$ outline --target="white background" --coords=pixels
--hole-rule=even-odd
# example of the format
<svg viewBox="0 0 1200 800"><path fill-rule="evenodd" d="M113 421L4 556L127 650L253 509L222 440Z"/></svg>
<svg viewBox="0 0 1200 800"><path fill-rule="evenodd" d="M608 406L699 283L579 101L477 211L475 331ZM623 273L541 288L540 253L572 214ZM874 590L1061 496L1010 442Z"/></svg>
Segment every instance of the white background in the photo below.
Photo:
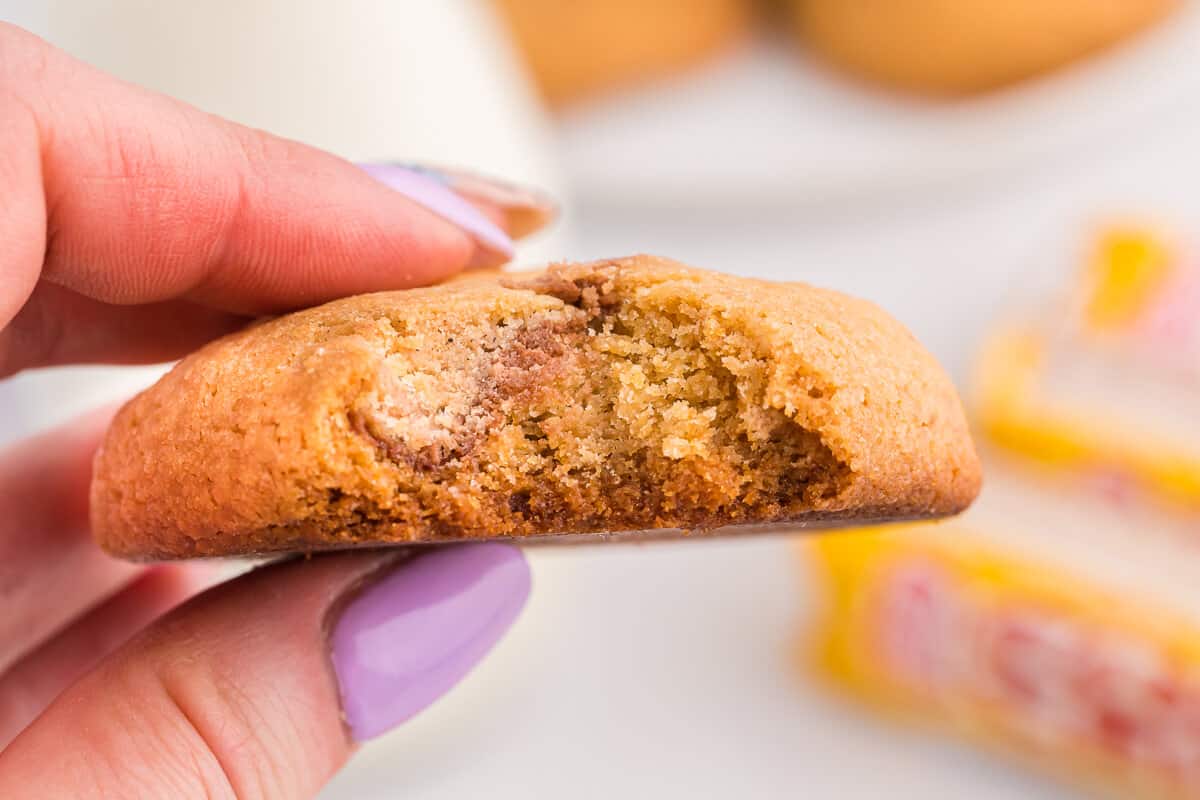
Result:
<svg viewBox="0 0 1200 800"><path fill-rule="evenodd" d="M565 227L524 254L528 260L654 252L725 271L808 281L868 296L899 316L962 380L979 336L998 305L1065 271L1087 220L1125 211L1162 215L1194 231L1200 218L1200 109L1191 75L1200 73L1190 51L1165 38L1026 92L950 109L930 109L877 97L831 80L789 54L747 52L682 81L579 112L551 128L517 86L489 100L489 125L459 99L429 111L412 126L468 128L476 149L462 158L547 183L570 200ZM501 646L462 686L411 724L366 747L325 798L574 797L1053 798L1065 791L959 746L896 732L803 683L790 660L809 590L787 537L738 541L532 550L536 588L527 611ZM43 426L127 382L106 371L77 371L0 385L0 436ZM405 60L438 59L437 79L462 87L476 78L453 67L454 43L427 36ZM36 6L0 0L0 18L21 14L28 25L45 24ZM397 129L398 156L419 155L431 136L406 137ZM510 81L513 68L499 48L485 71ZM336 95L337 86L309 86L312 103ZM521 109L519 121L504 123L505 107ZM418 17L427 4L394 4ZM473 15L471 4L446 3L458 13ZM137 3L117 3L135 17ZM236 92L257 90L250 78ZM279 37L293 29L281 18Z"/></svg>

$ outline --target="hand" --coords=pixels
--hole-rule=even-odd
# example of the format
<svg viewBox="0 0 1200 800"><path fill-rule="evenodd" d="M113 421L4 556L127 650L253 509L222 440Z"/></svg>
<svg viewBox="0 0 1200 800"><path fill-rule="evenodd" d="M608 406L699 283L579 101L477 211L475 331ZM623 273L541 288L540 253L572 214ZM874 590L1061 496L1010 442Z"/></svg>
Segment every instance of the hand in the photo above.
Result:
<svg viewBox="0 0 1200 800"><path fill-rule="evenodd" d="M496 544L423 551L361 552L294 560L265 567L185 601L205 576L193 565L138 567L104 557L88 537L86 500L91 458L109 416L102 412L0 454L0 797L311 797L345 761L355 744L407 719L448 689L480 659L517 616L529 589L528 569L517 550ZM546 216L539 200L508 187L462 176L440 179L407 168L375 167L372 174L330 155L230 123L97 73L15 27L0 25L0 378L25 368L79 362L137 363L172 359L254 317L358 292L431 283L469 266L501 263L512 251L504 228L525 232Z"/></svg>

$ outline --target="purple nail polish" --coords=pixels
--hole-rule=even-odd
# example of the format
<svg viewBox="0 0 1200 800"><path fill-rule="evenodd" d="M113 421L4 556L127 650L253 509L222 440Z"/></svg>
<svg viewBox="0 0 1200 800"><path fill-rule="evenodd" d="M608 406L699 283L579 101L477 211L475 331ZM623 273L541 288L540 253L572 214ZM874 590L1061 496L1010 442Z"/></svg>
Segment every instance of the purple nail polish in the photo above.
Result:
<svg viewBox="0 0 1200 800"><path fill-rule="evenodd" d="M506 233L460 195L451 190L445 183L419 171L402 166L389 164L359 164L361 168L377 180L409 198L433 213L468 233L479 246L508 258L514 254L513 242Z"/></svg>
<svg viewBox="0 0 1200 800"><path fill-rule="evenodd" d="M378 735L402 723L435 701L462 679L505 633L524 605L530 589L530 572L521 552L499 542L428 549L399 564L355 597L336 620L330 639L332 660L340 689L344 714L354 739L361 741Z"/></svg>
<svg viewBox="0 0 1200 800"><path fill-rule="evenodd" d="M519 239L549 225L559 215L559 204L546 192L466 170L442 166L432 166L407 163L400 165L441 182L459 196L488 203L503 211L506 218L506 228L512 237Z"/></svg>

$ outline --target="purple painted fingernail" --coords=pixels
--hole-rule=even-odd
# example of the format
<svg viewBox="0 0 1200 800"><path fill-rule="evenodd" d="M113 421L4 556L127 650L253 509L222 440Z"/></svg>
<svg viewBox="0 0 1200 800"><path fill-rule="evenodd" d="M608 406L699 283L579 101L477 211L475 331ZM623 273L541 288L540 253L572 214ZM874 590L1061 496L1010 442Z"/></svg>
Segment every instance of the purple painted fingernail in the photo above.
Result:
<svg viewBox="0 0 1200 800"><path fill-rule="evenodd" d="M498 542L430 549L399 563L352 599L336 621L330 639L332 660L340 690L344 715L354 739L361 741L375 737L414 716L458 683L503 635L522 609L530 589L530 571L519 549Z"/></svg>
<svg viewBox="0 0 1200 800"><path fill-rule="evenodd" d="M443 182L422 171L395 164L359 164L360 168L379 181L464 231L482 248L510 259L514 253L514 246L509 236L481 212Z"/></svg>
<svg viewBox="0 0 1200 800"><path fill-rule="evenodd" d="M459 168L406 163L398 164L442 183L461 197L483 201L501 210L505 215L505 227L512 237L520 239L549 225L559 215L559 204L547 193L538 189L513 183Z"/></svg>

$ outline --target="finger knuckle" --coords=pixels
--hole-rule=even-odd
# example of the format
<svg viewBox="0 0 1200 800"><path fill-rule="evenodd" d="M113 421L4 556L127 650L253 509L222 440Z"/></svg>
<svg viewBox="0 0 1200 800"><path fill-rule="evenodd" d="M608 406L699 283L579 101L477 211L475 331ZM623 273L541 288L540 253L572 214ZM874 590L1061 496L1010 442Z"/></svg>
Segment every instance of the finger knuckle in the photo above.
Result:
<svg viewBox="0 0 1200 800"><path fill-rule="evenodd" d="M239 800L235 790L211 755L198 740L198 734L176 710L170 698L145 670L119 665L100 669L95 676L107 689L104 703L88 712L99 716L82 718L81 732L87 746L69 749L62 766L71 776L70 784L82 786L104 787L105 796L171 797L184 799Z"/></svg>
<svg viewBox="0 0 1200 800"><path fill-rule="evenodd" d="M158 675L173 723L192 744L190 749L198 780L217 795L246 799L292 796L290 774L279 765L288 751L286 742L282 741L278 721L280 712L286 712L267 691L250 695L235 675L228 674L210 660L199 660L163 668Z"/></svg>
<svg viewBox="0 0 1200 800"><path fill-rule="evenodd" d="M241 174L250 187L258 189L268 189L271 176L288 174L290 168L303 162L307 148L302 144L253 129L232 125L228 129L231 144L241 163Z"/></svg>
<svg viewBox="0 0 1200 800"><path fill-rule="evenodd" d="M271 196L273 176L288 174L289 166L300 160L303 145L252 129L234 125L222 125L223 145L216 148L222 155L226 168L218 171L219 184L212 187L210 239L213 244L208 255L209 268L206 275L206 282L218 282L224 278L224 271L242 266L234 263L230 250L246 231L255 229L262 200ZM275 255L270 251L257 254L260 259L269 260ZM264 247L275 246L277 242L265 242Z"/></svg>

